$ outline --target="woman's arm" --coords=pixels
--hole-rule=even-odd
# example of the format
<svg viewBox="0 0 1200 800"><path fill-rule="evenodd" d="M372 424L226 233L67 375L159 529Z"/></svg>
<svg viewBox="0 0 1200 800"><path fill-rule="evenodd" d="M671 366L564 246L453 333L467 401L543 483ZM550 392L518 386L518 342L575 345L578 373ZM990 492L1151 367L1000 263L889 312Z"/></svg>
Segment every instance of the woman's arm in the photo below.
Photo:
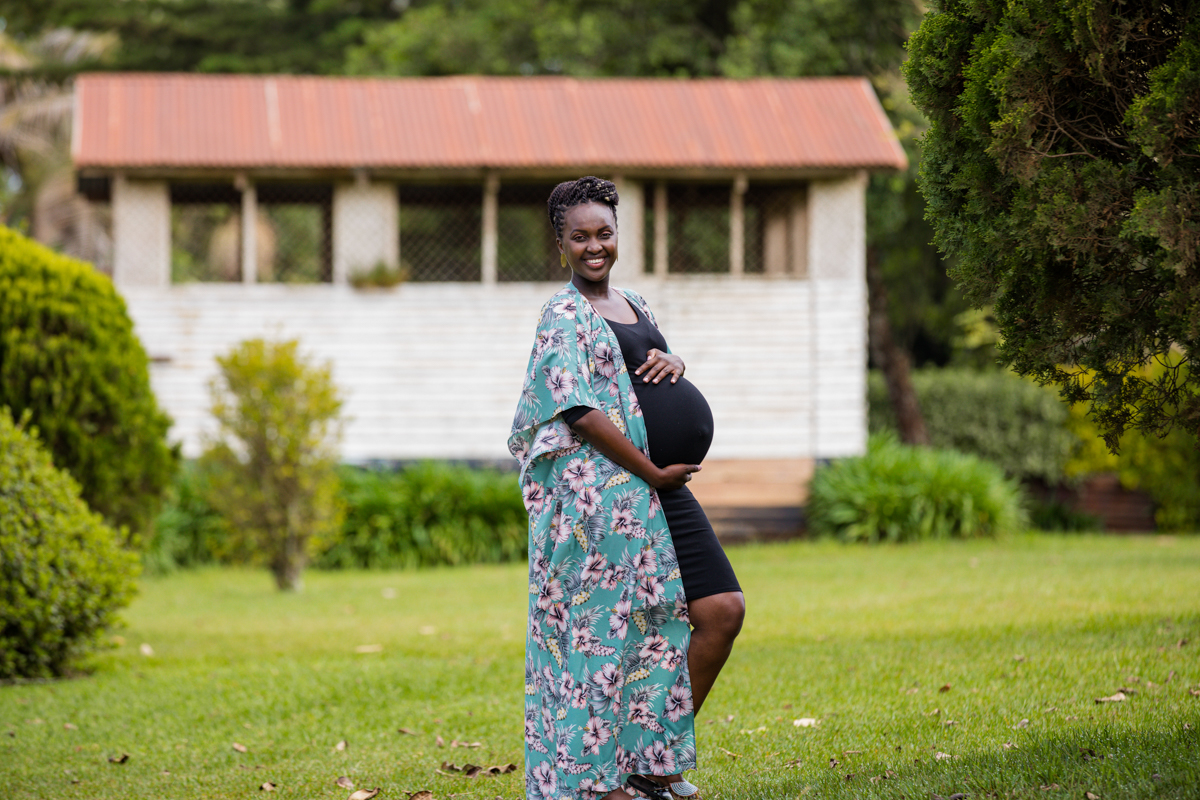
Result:
<svg viewBox="0 0 1200 800"><path fill-rule="evenodd" d="M573 431L591 444L598 450L618 464L644 480L656 489L671 490L680 488L689 480L691 474L700 470L700 465L675 464L660 469L643 453L599 410L592 409L571 425Z"/></svg>

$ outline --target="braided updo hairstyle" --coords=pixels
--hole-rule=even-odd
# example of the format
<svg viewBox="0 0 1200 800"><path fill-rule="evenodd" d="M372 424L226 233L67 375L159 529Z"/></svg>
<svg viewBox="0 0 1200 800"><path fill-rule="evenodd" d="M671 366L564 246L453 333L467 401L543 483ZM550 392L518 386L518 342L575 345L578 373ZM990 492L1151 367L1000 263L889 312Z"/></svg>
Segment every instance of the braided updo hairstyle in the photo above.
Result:
<svg viewBox="0 0 1200 800"><path fill-rule="evenodd" d="M558 184L552 192L547 203L547 211L550 223L555 233L556 238L561 238L562 229L565 219L566 210L575 206L591 202L597 202L607 205L613 213L614 221L616 217L616 207L619 201L618 193L613 182L590 176L571 181Z"/></svg>

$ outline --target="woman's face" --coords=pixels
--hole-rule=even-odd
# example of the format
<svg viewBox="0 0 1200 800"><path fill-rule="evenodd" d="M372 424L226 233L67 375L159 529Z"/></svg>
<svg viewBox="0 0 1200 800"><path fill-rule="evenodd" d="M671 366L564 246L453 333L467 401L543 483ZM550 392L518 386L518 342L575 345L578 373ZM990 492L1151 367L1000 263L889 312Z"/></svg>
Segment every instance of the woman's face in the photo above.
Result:
<svg viewBox="0 0 1200 800"><path fill-rule="evenodd" d="M559 249L566 257L569 266L576 275L588 281L599 282L606 280L618 256L616 222L612 210L603 203L590 202L568 208L565 212L562 233L558 243Z"/></svg>

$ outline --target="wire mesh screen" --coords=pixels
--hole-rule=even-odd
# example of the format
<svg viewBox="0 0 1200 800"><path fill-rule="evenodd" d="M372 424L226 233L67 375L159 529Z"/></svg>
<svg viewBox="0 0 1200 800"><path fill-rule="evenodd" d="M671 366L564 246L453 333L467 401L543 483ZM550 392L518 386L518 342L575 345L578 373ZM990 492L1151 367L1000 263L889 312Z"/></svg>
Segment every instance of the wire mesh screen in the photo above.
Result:
<svg viewBox="0 0 1200 800"><path fill-rule="evenodd" d="M498 196L497 231L497 271L499 281L565 281L568 276L561 267L554 235L547 218L547 201L555 183L539 184L501 184Z"/></svg>
<svg viewBox="0 0 1200 800"><path fill-rule="evenodd" d="M280 184L259 184L257 188L258 226L256 241L258 250L257 281L262 282L293 283L318 283L332 281L332 187L326 184Z"/></svg>
<svg viewBox="0 0 1200 800"><path fill-rule="evenodd" d="M668 188L668 267L669 273L688 274L719 273L730 271L730 185L670 184Z"/></svg>
<svg viewBox="0 0 1200 800"><path fill-rule="evenodd" d="M225 282L241 280L241 227L240 218L241 194L230 184L174 184L170 187L171 221L171 282L176 283L201 282ZM260 237L260 248L269 237Z"/></svg>
<svg viewBox="0 0 1200 800"><path fill-rule="evenodd" d="M750 186L745 196L745 238L746 244L745 269L747 273L805 276L806 270L805 215L806 211L804 187L795 185L768 185Z"/></svg>
<svg viewBox="0 0 1200 800"><path fill-rule="evenodd" d="M401 260L412 281L481 281L482 189L481 185L447 186L404 185L400 187L400 211L399 216Z"/></svg>

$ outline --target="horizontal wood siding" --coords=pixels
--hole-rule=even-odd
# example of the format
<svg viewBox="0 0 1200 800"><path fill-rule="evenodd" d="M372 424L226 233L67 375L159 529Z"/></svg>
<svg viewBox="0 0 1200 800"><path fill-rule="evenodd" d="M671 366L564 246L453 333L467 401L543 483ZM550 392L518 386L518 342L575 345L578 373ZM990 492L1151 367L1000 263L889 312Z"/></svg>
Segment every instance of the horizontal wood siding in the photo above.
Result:
<svg viewBox="0 0 1200 800"><path fill-rule="evenodd" d="M348 421L342 455L349 460L384 458L506 459L505 444L540 308L557 284L405 284L392 290L357 291L345 286L207 285L123 288L137 331L153 360L152 379L157 396L176 422L172 433L190 456L200 452L202 433L210 427L208 383L215 374L214 357L249 337L299 338L306 352L333 363L335 379L345 392ZM656 313L671 346L687 363L687 375L709 399L717 425L710 457L716 460L801 459L861 451L865 436L864 296L855 281L821 284L814 299L810 281L703 277L625 282L644 294ZM821 335L812 335L814 305Z"/></svg>

